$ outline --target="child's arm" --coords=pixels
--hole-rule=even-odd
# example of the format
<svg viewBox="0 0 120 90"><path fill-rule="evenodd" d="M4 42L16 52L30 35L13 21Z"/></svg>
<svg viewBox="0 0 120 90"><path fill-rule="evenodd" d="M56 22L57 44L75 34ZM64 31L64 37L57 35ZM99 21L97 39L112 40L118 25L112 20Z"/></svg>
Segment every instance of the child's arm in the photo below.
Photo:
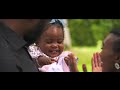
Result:
<svg viewBox="0 0 120 90"><path fill-rule="evenodd" d="M67 55L69 56L64 58L64 59L67 64L69 67L71 72L79 72L77 65L75 56L71 53L72 54Z"/></svg>
<svg viewBox="0 0 120 90"><path fill-rule="evenodd" d="M40 68L41 67L44 65L48 65L52 63L51 59L48 58L44 56L40 56L37 58L37 62Z"/></svg>
<svg viewBox="0 0 120 90"><path fill-rule="evenodd" d="M37 62L41 68L43 65L48 65L53 63L56 62L54 59L49 58L45 56L40 56L37 58Z"/></svg>

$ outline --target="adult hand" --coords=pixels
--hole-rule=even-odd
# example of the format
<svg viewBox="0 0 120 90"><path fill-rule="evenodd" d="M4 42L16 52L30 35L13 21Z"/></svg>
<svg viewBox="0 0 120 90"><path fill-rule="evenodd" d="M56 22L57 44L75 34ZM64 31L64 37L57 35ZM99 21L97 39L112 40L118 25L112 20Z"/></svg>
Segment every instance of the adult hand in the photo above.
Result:
<svg viewBox="0 0 120 90"><path fill-rule="evenodd" d="M99 53L95 53L93 54L92 63L92 72L102 72L102 65L101 58Z"/></svg>
<svg viewBox="0 0 120 90"><path fill-rule="evenodd" d="M82 66L83 72L87 72L87 69L86 64L83 64Z"/></svg>
<svg viewBox="0 0 120 90"><path fill-rule="evenodd" d="M94 53L91 61L92 67L92 72L102 72L102 65L101 58L99 53ZM82 66L83 72L87 72L87 69L86 64L83 64Z"/></svg>

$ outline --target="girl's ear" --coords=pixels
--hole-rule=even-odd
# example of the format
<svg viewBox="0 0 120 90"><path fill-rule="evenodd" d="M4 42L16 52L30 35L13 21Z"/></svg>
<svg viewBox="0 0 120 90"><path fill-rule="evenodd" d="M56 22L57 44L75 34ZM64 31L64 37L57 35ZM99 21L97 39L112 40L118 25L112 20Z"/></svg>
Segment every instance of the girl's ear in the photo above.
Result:
<svg viewBox="0 0 120 90"><path fill-rule="evenodd" d="M117 62L120 58L119 56L115 56L115 60L117 60Z"/></svg>
<svg viewBox="0 0 120 90"><path fill-rule="evenodd" d="M119 54L115 56L115 65L114 63L115 67L116 72L120 72L120 54Z"/></svg>
<svg viewBox="0 0 120 90"><path fill-rule="evenodd" d="M118 55L115 55L115 61L119 63L120 63L120 54L116 54Z"/></svg>

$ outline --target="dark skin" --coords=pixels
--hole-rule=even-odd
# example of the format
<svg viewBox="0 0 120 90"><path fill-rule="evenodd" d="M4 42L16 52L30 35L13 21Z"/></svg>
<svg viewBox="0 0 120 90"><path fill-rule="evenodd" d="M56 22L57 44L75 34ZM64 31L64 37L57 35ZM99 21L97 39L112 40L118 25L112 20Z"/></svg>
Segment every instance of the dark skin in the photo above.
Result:
<svg viewBox="0 0 120 90"><path fill-rule="evenodd" d="M64 39L64 34L62 33L64 33L61 27L59 26L53 25L51 26L44 31L37 41L37 43L36 43L39 48L40 46L40 48L42 51L44 53L48 56L52 58L59 56L63 51L64 47L63 43ZM53 59L48 58L43 56L44 57L39 57L38 59L40 66L47 65L51 64L52 63L56 61Z"/></svg>
<svg viewBox="0 0 120 90"><path fill-rule="evenodd" d="M46 24L47 23L51 20L49 19L0 19L0 22L4 23L4 24L10 28L20 36L27 42L27 45L25 46L28 46L35 42L38 38L41 32L40 31Z"/></svg>
<svg viewBox="0 0 120 90"><path fill-rule="evenodd" d="M0 36L1 40L1 48L0 46L1 52L4 51L4 53L0 55L2 55L0 62L1 66L1 69L0 70L5 72L5 71L9 72L13 71L18 72L26 72L24 71L28 72L32 71L34 72L38 72L38 70L35 65L36 65L33 61L32 63L32 59L27 51L27 47L26 46L27 42L25 42L26 40L24 42L24 37L27 36L25 35L30 33L28 32L32 32L36 31L36 28L40 27L41 29L40 22L42 25L41 19L0 19L0 23L1 27L0 25L1 30L0 30L2 32ZM38 40L35 37L34 41ZM36 34L35 32L33 36L36 36ZM3 55L5 52L7 56ZM8 66L8 68L4 68L6 67ZM5 32L3 31L2 30L5 30ZM19 40L16 40L17 38ZM14 39L15 37L16 39ZM23 57L23 61L22 59Z"/></svg>
<svg viewBox="0 0 120 90"><path fill-rule="evenodd" d="M115 41L119 39L119 37L118 37L113 34L109 34L105 39L103 43L103 45L101 53L96 53L93 55L92 62L92 71L95 72L119 72L120 70L117 70L114 65L116 63L120 63L120 54L119 53L115 53L113 50L113 46L114 42ZM82 70L85 71L86 67Z"/></svg>
<svg viewBox="0 0 120 90"><path fill-rule="evenodd" d="M103 43L103 46L101 54L101 61L103 62L102 67L102 72L115 72L116 70L114 64L119 61L120 55L119 54L114 52L113 49L113 45L114 41L118 39L118 37L113 34L109 34L106 38Z"/></svg>
<svg viewBox="0 0 120 90"><path fill-rule="evenodd" d="M48 65L53 63L56 62L54 59L51 59L44 56L39 56L37 60L38 66L41 67L45 65Z"/></svg>
<svg viewBox="0 0 120 90"><path fill-rule="evenodd" d="M64 49L64 43L63 45L64 37L64 33L61 27L59 26L53 25L46 30L45 31L38 40L37 42L38 48L39 46L43 53L44 53L48 56L52 58L59 56L63 51ZM75 71L74 72L78 71L76 61L73 54L69 54L71 55L68 55L68 57L65 57L65 60L68 65L70 65L70 67L71 71ZM40 64L43 66L43 65L47 65L52 63L56 61L54 60L53 60L46 58L46 61L44 57L44 60L41 59L41 57L38 59Z"/></svg>
<svg viewBox="0 0 120 90"><path fill-rule="evenodd" d="M0 21L7 25L9 27L14 31L20 35L22 35L22 36L27 32L30 30L34 29L38 23L40 23L41 20L39 19L1 19Z"/></svg>
<svg viewBox="0 0 120 90"><path fill-rule="evenodd" d="M101 60L100 53L96 52L98 53L94 53L93 56L92 61L91 59L92 67L92 72L102 72L103 70L102 71L102 66L103 62Z"/></svg>
<svg viewBox="0 0 120 90"><path fill-rule="evenodd" d="M34 32L36 28L37 27L42 23L43 26L48 20L49 22L49 19L42 19L44 20L38 19L0 19L0 22L4 23L6 25L10 28L12 28L10 29L16 32L16 33L22 37L27 33L31 31L33 31ZM38 34L34 33L37 34L35 36Z"/></svg>
<svg viewBox="0 0 120 90"><path fill-rule="evenodd" d="M73 72L79 72L76 61L75 57L73 53L70 54L66 57L64 59L68 66L69 64L70 67L70 71Z"/></svg>
<svg viewBox="0 0 120 90"><path fill-rule="evenodd" d="M44 53L48 56L52 58L59 56L63 51L64 47L63 43L64 39L64 34L62 33L64 33L61 27L55 26L54 25L50 27L46 30L45 29L45 33L44 31L43 33L38 41L38 44L37 45L39 46L43 53Z"/></svg>

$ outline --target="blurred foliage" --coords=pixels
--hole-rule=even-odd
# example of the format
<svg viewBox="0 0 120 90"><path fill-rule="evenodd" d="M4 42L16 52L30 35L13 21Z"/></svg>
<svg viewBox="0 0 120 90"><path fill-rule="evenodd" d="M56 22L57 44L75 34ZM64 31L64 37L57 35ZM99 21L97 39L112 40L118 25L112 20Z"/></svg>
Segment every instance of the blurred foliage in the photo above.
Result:
<svg viewBox="0 0 120 90"><path fill-rule="evenodd" d="M68 25L70 29L72 40L72 45L77 46L95 46L97 45L97 41L102 40L106 37L105 36L109 33L109 30L110 32L112 28L120 28L120 19L68 19Z"/></svg>

